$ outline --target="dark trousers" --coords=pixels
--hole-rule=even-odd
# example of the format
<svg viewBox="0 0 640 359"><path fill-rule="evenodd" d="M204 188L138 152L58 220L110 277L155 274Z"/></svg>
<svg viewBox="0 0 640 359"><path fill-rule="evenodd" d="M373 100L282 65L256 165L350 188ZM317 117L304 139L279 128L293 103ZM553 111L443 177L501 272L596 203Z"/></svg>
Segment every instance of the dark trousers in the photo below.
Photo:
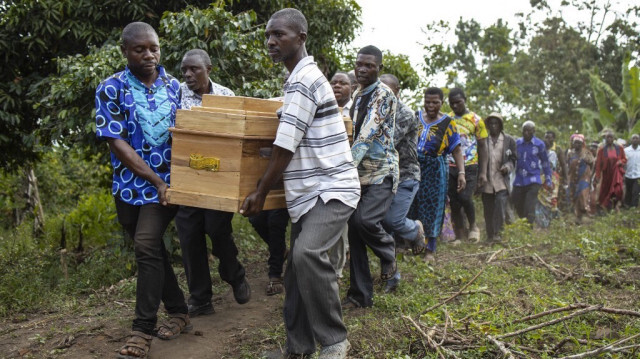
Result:
<svg viewBox="0 0 640 359"><path fill-rule="evenodd" d="M290 218L287 209L276 209L274 210L266 210L261 212L257 215L249 218L250 223L268 246L269 251L268 266L268 274L269 278L280 278L282 275L284 260L284 256L286 249L286 229Z"/></svg>
<svg viewBox="0 0 640 359"><path fill-rule="evenodd" d="M516 212L520 218L526 218L531 225L535 222L535 209L537 202L537 196L541 185L535 183L525 186L514 186L512 193L512 202L515 208Z"/></svg>
<svg viewBox="0 0 640 359"><path fill-rule="evenodd" d="M627 207L638 207L640 194L640 178L632 179L624 177L625 189L625 200L624 202Z"/></svg>
<svg viewBox="0 0 640 359"><path fill-rule="evenodd" d="M115 202L118 220L125 230L134 241L134 248L138 274L136 288L136 300L135 313L136 317L133 321L132 330L152 334L157 321L157 313L161 300L169 313L188 313L184 295L178 284L176 276L170 263L163 239L163 234L176 213L177 207L173 206L169 207L158 204L149 204L138 206L131 205L116 199Z"/></svg>
<svg viewBox="0 0 640 359"><path fill-rule="evenodd" d="M183 263L190 293L189 304L200 305L210 302L212 295L212 283L209 270L207 244L205 234L211 238L212 244L212 254L219 259L218 271L222 280L233 286L239 285L244 280L245 270L237 259L238 251L232 233L232 223L233 213L185 206L180 206L175 221L182 251Z"/></svg>
<svg viewBox="0 0 640 359"><path fill-rule="evenodd" d="M382 184L361 186L361 198L357 208L349 219L348 226L348 232L350 251L350 286L347 295L359 302L362 307L369 307L373 305L373 282L370 271L366 246L371 248L374 254L379 257L382 263L389 263L395 259L395 243L393 237L383 230L382 223L393 199L392 186L392 179L388 176Z"/></svg>
<svg viewBox="0 0 640 359"><path fill-rule="evenodd" d="M285 296L283 314L287 337L287 346L290 354L310 354L314 352L318 342L323 348L346 340L347 332L342 320L342 313L336 273L329 259L328 252L339 240L346 222L354 209L337 200L331 200L325 203L319 197L314 207L291 226L291 237L290 252L284 277Z"/></svg>
<svg viewBox="0 0 640 359"><path fill-rule="evenodd" d="M465 172L466 188L461 192L457 192L457 181L458 171L457 167L449 167L448 195L450 202L452 223L457 234L461 232L465 227L464 218L462 211L463 210L469 222L469 231L476 224L475 210L472 198L477 185L478 169L478 165L465 166Z"/></svg>
<svg viewBox="0 0 640 359"><path fill-rule="evenodd" d="M508 200L508 194L506 190L504 190L494 193L482 193L482 198L484 213L484 217L486 226L487 238L492 241L495 237L499 235L503 227L505 222Z"/></svg>

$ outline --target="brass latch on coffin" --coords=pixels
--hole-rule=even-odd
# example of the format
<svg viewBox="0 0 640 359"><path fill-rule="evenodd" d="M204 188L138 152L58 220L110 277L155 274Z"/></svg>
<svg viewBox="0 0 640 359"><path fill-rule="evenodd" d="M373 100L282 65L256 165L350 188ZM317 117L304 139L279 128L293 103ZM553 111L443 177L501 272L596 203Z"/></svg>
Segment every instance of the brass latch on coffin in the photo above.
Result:
<svg viewBox="0 0 640 359"><path fill-rule="evenodd" d="M198 170L204 170L213 172L217 172L219 169L220 162L219 158L213 157L205 157L201 155L197 154L191 154L190 156L189 167Z"/></svg>

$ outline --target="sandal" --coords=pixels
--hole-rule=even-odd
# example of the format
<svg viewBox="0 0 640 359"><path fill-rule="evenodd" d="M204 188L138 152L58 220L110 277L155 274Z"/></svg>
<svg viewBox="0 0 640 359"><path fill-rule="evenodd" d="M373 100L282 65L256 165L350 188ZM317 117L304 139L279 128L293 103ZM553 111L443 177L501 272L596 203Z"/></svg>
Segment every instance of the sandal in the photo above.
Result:
<svg viewBox="0 0 640 359"><path fill-rule="evenodd" d="M126 359L145 358L150 348L153 336L144 333L139 331L132 331L126 342L124 346L122 346L116 358L122 359ZM127 352L127 354L122 354L123 350Z"/></svg>
<svg viewBox="0 0 640 359"><path fill-rule="evenodd" d="M269 282L266 288L266 296L270 296L282 293L284 290L283 282L282 278L278 278L274 277L275 278L269 278Z"/></svg>
<svg viewBox="0 0 640 359"><path fill-rule="evenodd" d="M157 336L160 339L165 340L169 340L177 338L181 333L186 333L190 331L193 327L190 321L188 314L174 313L169 315L170 319L158 327Z"/></svg>
<svg viewBox="0 0 640 359"><path fill-rule="evenodd" d="M392 279L395 275L397 271L397 263L395 259L395 257L391 262L385 263L381 263L381 272L380 276L381 280L386 281Z"/></svg>
<svg viewBox="0 0 640 359"><path fill-rule="evenodd" d="M426 243L426 239L424 235L424 228L422 224L419 220L415 221L418 231L417 235L416 237L411 248L414 255L418 255L424 253L427 247Z"/></svg>

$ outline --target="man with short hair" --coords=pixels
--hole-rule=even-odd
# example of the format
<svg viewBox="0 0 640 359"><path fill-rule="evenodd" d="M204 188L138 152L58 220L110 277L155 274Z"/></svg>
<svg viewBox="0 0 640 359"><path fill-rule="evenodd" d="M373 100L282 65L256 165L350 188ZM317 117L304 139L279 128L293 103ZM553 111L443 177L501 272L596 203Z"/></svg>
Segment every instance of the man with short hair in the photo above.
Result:
<svg viewBox="0 0 640 359"><path fill-rule="evenodd" d="M638 207L639 202L640 190L640 134L632 134L630 141L630 146L626 147L624 151L627 159L625 177L624 181L626 193L625 198L625 205L628 207Z"/></svg>
<svg viewBox="0 0 640 359"><path fill-rule="evenodd" d="M353 103L351 96L352 93L351 82L347 73L338 70L331 79L330 84L332 87L338 106L342 108L342 116L349 116L350 109Z"/></svg>
<svg viewBox="0 0 640 359"><path fill-rule="evenodd" d="M287 204L292 223L290 252L284 278L285 289L284 318L287 340L285 357L296 355L309 355L315 352L317 342L322 346L318 359L345 359L350 346L342 317L336 275L326 252L338 241L347 220L354 210L360 197L360 188L343 121L331 86L306 50L307 22L303 14L295 9L287 8L273 14L267 24L265 33L269 56L276 62L282 62L291 74L284 86L284 103L270 161L255 190L247 196L239 212L247 217L256 214L262 209L269 190L275 186L279 179L283 179Z"/></svg>
<svg viewBox="0 0 640 359"><path fill-rule="evenodd" d="M342 108L342 116L348 117L353 103L351 98L352 90L352 85L350 77L346 72L337 71L330 81L338 106ZM348 226L345 226L340 239L336 245L330 249L329 253L330 259L338 277L339 278L343 278L343 270L346 264L348 248Z"/></svg>
<svg viewBox="0 0 640 359"><path fill-rule="evenodd" d="M245 304L250 300L251 292L250 287L245 275L245 270L237 258L238 250L234 242L232 223L233 213L187 206L180 206L175 221L182 251L182 258L190 294L188 304L190 317L210 314L215 311L211 302L213 293L208 261L206 235L210 237L212 244L212 254L219 259L218 271L222 280L232 285L235 300L240 304ZM184 54L181 64L181 70L184 80L181 84L181 108L188 110L195 106L201 106L203 94L234 96L233 91L212 81L209 77L212 67L209 55L203 49L192 49Z"/></svg>
<svg viewBox="0 0 640 359"><path fill-rule="evenodd" d="M397 101L391 89L378 79L378 75L382 68L382 52L374 46L365 46L358 52L355 67L356 76L360 86L354 97L354 104L350 111L354 126L352 152L355 164L358 170L362 190L359 205L349 220L350 284L344 306L369 307L373 306L373 282L370 271L367 250L367 246L380 258L381 279L385 281L393 278L396 274L395 245L393 238L384 229L382 223L396 191L398 183L398 155L393 142Z"/></svg>
<svg viewBox="0 0 640 359"><path fill-rule="evenodd" d="M465 227L463 214L463 210L469 222L469 228L468 239L477 242L480 238L480 233L476 223L475 210L473 202L473 196L477 185L479 189L485 185L487 178L486 172L487 156L487 147L486 140L488 136L485 124L481 117L466 108L466 96L463 90L459 88L453 88L449 94L449 102L452 112L448 115L454 118L460 135L462 149L465 162L465 169L458 169L453 158L449 156L450 169L449 174L449 187L448 194L450 201L451 217L457 239L463 237ZM457 175L460 170L465 171L466 187L462 192L457 192Z"/></svg>
<svg viewBox="0 0 640 359"><path fill-rule="evenodd" d="M512 201L517 213L520 218L526 218L531 225L535 222L535 209L537 201L538 192L542 184L541 174L544 174L545 182L544 186L548 188L553 188L551 168L547 157L545 143L535 136L535 123L532 121L526 121L522 126L522 137L516 140L517 153L517 157L515 177L513 184Z"/></svg>
<svg viewBox="0 0 640 359"><path fill-rule="evenodd" d="M396 240L402 240L410 242L415 255L425 252L426 246L423 225L419 220L412 220L407 218L408 212L419 187L420 175L420 168L417 157L418 121L413 111L406 105L398 100L394 133L394 143L399 159L399 185L383 223L385 230L394 236ZM383 74L380 78L381 83L386 84L393 92L397 98L400 90L398 78L391 74ZM400 276L398 272L395 278L388 281L385 287L385 292L391 292L397 287Z"/></svg>
<svg viewBox="0 0 640 359"><path fill-rule="evenodd" d="M127 61L126 68L101 82L96 91L96 136L107 141L111 152L111 162L113 169L112 193L114 197L118 220L133 240L137 269L135 314L130 335L117 356L123 358L147 357L153 337L172 339L191 329L187 305L170 262L163 240L163 234L177 211L177 207L168 205L166 194L170 179L171 146L169 127L174 126L176 111L179 107L180 83L160 66L160 48L158 36L150 25L142 22L129 23L123 30L121 50ZM158 309L162 300L171 320L156 329Z"/></svg>
<svg viewBox="0 0 640 359"><path fill-rule="evenodd" d="M510 176L515 167L517 150L515 140L510 135L503 133L503 120L501 114L493 112L487 117L485 122L489 130L488 146L488 158L487 181L481 189L486 229L488 241L499 241L501 232L506 219L509 194L511 191Z"/></svg>

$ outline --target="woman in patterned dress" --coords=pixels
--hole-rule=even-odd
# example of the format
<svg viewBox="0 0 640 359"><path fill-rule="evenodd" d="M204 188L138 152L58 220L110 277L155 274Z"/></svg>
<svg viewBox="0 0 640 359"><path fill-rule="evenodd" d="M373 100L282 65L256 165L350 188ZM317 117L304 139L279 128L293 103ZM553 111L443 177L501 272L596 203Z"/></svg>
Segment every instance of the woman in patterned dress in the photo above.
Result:
<svg viewBox="0 0 640 359"><path fill-rule="evenodd" d="M436 238L440 235L444 217L448 183L448 167L447 155L452 154L459 169L457 180L458 184L457 191L463 190L466 184L465 179L464 162L460 146L460 138L454 119L440 112L444 95L440 88L426 88L424 102L424 109L418 111L416 115L419 119L418 158L420 164L421 176L419 188L410 211L410 218L420 220L424 226L425 236L428 240L425 258L428 262L433 260L436 247Z"/></svg>
<svg viewBox="0 0 640 359"><path fill-rule="evenodd" d="M584 147L585 140L583 135L579 134L573 134L570 140L572 147L568 155L568 162L569 166L568 175L569 193L574 209L577 222L580 223L584 215L590 213L589 199L591 183L592 171L594 163L594 158L589 149Z"/></svg>

